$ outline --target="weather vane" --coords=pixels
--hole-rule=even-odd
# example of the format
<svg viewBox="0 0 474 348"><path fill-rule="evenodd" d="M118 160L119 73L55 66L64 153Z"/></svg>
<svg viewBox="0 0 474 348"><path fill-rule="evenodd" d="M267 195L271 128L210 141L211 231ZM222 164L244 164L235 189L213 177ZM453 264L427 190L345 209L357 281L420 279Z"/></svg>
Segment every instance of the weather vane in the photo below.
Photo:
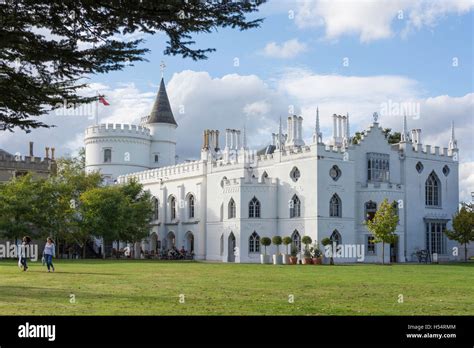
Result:
<svg viewBox="0 0 474 348"><path fill-rule="evenodd" d="M161 73L161 77L163 78L165 67L166 69L166 66L164 62L165 61L161 61L160 67Z"/></svg>

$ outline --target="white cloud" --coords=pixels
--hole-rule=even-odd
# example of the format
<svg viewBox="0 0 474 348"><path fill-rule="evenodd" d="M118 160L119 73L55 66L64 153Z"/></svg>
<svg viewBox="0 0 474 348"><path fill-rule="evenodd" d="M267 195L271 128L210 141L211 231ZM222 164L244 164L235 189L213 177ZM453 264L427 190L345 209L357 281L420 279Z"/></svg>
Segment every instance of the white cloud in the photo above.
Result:
<svg viewBox="0 0 474 348"><path fill-rule="evenodd" d="M278 131L278 118L286 116L291 106L304 117L304 137L310 139L313 131L316 106L319 106L323 136L327 140L332 133L332 113L350 113L352 133L366 128L372 121L372 112L381 110L381 104L390 100L394 102L412 101L420 105L420 119L408 118L408 128L422 128L422 143L446 147L449 141L451 120L455 121L457 138L460 151L460 185L461 199L467 200L474 189L473 167L474 163L473 143L474 125L474 92L460 97L445 96L425 97L417 81L401 76L365 76L318 75L310 71L293 69L286 72L271 85L254 75L245 76L233 74L215 78L206 73L187 70L174 74L166 87L178 125L177 136L177 151L181 160L199 157L203 130L208 128L222 131L226 128L242 129L246 125L249 145L257 148L270 142L270 133ZM10 152L28 152L28 141L35 141L36 155L43 155L45 146L56 147L58 156L75 151L82 143L84 129L94 121L85 116L62 116L48 115L42 121L58 125L50 130L38 129L27 135L19 131L13 134L5 133L0 136L0 147ZM105 95L111 106L100 106L101 122L126 123L137 123L140 118L148 114L152 106L157 91L143 92L133 84L124 84L114 88L104 85L94 85L87 93L94 93L95 88ZM396 115L380 115L381 126L400 131L402 123L401 117Z"/></svg>
<svg viewBox="0 0 474 348"><path fill-rule="evenodd" d="M226 128L242 129L246 125L249 145L254 146L267 141L270 133L275 131L274 126L279 114L284 113L287 108L287 100L281 96L258 77L254 75L243 76L235 74L226 75L220 78L213 78L206 72L197 72L188 70L173 75L167 87L168 93L178 125L178 145L177 150L181 159L199 156L199 150L202 144L202 131L207 128L218 129L222 132ZM263 139L257 135L263 132L267 136ZM185 112L180 114L180 108Z"/></svg>
<svg viewBox="0 0 474 348"><path fill-rule="evenodd" d="M294 39L283 42L281 45L275 42L269 42L260 53L268 57L283 59L293 58L300 54L304 52L308 49L306 44L298 41L298 39Z"/></svg>
<svg viewBox="0 0 474 348"><path fill-rule="evenodd" d="M376 1L370 0L304 0L297 3L297 9L295 19L296 25L300 28L311 28L324 27L326 38L331 40L347 34L352 35L358 35L361 42L368 42L392 37L395 33L393 27L394 21L401 21L404 28L401 32L403 36L415 29L419 29L425 26L434 27L440 19L450 14L463 14L470 11L474 7L474 3L470 0L448 0L442 1L420 0L380 0Z"/></svg>
<svg viewBox="0 0 474 348"><path fill-rule="evenodd" d="M474 161L469 162L460 163L459 170L459 175L460 197L460 201L467 202L471 202L472 198L471 196L471 192L474 192Z"/></svg>
<svg viewBox="0 0 474 348"><path fill-rule="evenodd" d="M95 109L95 103L87 105L82 105L75 109L67 109L61 108L41 117L41 121L54 127L48 129L42 128L33 130L28 134L19 130L13 133L5 132L0 136L0 147L12 153L20 152L23 156L28 153L28 141L34 141L35 156L44 156L44 147L55 147L57 156L75 153L83 144L83 135L86 128L94 123ZM153 92L142 93L133 83L120 86L114 89L109 86L99 83L91 83L89 87L81 91L81 95L93 95L98 91L103 94L110 105L106 106L99 104L99 117L101 123L137 123L141 117L148 114L155 96Z"/></svg>

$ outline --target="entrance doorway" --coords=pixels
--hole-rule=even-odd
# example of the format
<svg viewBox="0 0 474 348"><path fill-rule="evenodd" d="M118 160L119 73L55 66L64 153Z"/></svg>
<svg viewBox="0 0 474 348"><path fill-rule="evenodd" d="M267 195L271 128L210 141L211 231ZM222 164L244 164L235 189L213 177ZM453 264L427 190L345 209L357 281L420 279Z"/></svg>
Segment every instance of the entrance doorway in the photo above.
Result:
<svg viewBox="0 0 474 348"><path fill-rule="evenodd" d="M398 240L395 242L390 244L390 262L394 263L398 262Z"/></svg>
<svg viewBox="0 0 474 348"><path fill-rule="evenodd" d="M228 238L228 262L235 262L235 254L236 240L234 235L233 232L231 232Z"/></svg>
<svg viewBox="0 0 474 348"><path fill-rule="evenodd" d="M186 236L185 237L186 244L185 247L186 251L190 253L193 252L194 252L194 236L192 232L187 232Z"/></svg>

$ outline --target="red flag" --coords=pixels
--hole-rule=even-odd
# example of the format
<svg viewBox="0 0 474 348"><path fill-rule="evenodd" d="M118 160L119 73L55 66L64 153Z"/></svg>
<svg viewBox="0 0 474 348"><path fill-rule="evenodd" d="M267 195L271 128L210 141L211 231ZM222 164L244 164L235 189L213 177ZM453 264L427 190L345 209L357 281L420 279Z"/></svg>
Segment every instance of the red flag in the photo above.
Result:
<svg viewBox="0 0 474 348"><path fill-rule="evenodd" d="M106 106L110 105L105 99L103 96L99 96L99 102Z"/></svg>

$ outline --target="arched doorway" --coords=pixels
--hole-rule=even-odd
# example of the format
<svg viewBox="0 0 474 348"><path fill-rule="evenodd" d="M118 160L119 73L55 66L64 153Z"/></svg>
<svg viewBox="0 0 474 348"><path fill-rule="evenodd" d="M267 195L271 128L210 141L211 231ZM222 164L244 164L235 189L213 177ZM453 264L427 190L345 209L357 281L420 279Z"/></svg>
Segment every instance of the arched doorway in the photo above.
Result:
<svg viewBox="0 0 474 348"><path fill-rule="evenodd" d="M235 254L236 240L234 235L233 232L231 232L228 238L228 262L235 262Z"/></svg>
<svg viewBox="0 0 474 348"><path fill-rule="evenodd" d="M301 252L301 237L298 231L296 229L291 236L292 242L292 249L295 247L298 253Z"/></svg>
<svg viewBox="0 0 474 348"><path fill-rule="evenodd" d="M173 232L169 232L166 238L166 247L167 249L171 249L176 246L175 245L176 240L175 235Z"/></svg>
<svg viewBox="0 0 474 348"><path fill-rule="evenodd" d="M188 231L185 236L185 250L188 252L194 252L194 236L192 232Z"/></svg>
<svg viewBox="0 0 474 348"><path fill-rule="evenodd" d="M150 237L150 252L152 253L156 253L158 250L158 237L156 233L154 232L153 232Z"/></svg>

